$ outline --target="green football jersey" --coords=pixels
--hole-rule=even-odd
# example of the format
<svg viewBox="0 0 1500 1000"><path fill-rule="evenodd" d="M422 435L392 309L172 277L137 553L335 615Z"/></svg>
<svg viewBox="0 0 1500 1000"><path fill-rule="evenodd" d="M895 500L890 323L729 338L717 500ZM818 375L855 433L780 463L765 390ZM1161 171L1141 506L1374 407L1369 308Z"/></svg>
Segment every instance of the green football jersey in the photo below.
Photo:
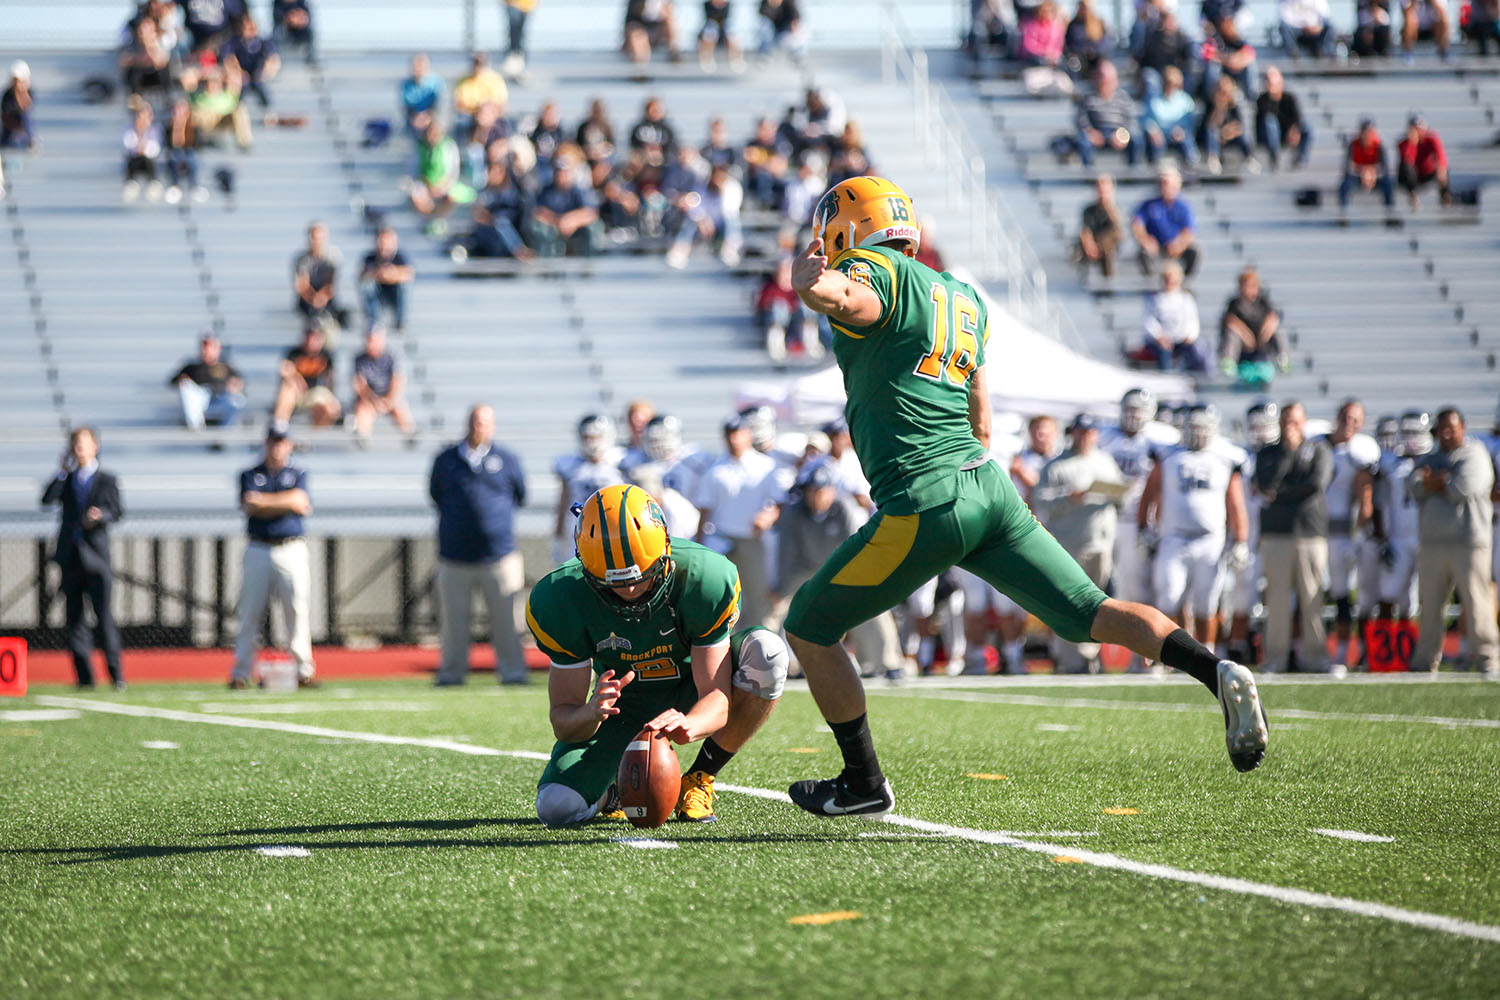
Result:
<svg viewBox="0 0 1500 1000"><path fill-rule="evenodd" d="M988 324L986 305L972 287L946 273L940 273L892 248L854 248L836 257L831 266L876 292L882 304L880 319L865 328L835 324L834 354L844 378L848 399L846 412L854 447L876 505L893 514L912 514L951 500L956 493L955 476L961 467L987 453L973 434L968 415L970 376L984 363Z"/></svg>
<svg viewBox="0 0 1500 1000"><path fill-rule="evenodd" d="M576 557L553 570L532 589L525 617L539 648L558 666L565 668L591 661L595 676L612 669L617 677L632 669L636 678L624 689L617 704L621 720L642 723L669 708L687 709L698 697L691 669L691 647L721 644L729 638L739 613L740 582L736 568L727 558L689 540L671 538L671 552L675 567L667 602L644 620L628 620L613 610L584 577L580 561Z"/></svg>

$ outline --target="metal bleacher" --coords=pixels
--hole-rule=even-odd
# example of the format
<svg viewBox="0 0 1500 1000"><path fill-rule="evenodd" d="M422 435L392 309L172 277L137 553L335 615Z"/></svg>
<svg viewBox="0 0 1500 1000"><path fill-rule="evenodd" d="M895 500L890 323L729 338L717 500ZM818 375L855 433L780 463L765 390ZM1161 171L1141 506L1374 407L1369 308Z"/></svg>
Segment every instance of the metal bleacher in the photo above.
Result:
<svg viewBox="0 0 1500 1000"><path fill-rule="evenodd" d="M359 147L363 121L394 116L401 55L334 53L314 70L291 58L273 87L276 113L306 119L301 127L256 125L254 149L242 155L230 144L200 153L200 174L209 185L220 166L234 171L233 195L216 190L206 204L121 203L118 142L126 121L119 101L88 105L76 97L83 77L113 74L107 55L32 55L41 151L6 157L9 194L2 204L18 267L0 268L0 359L9 377L0 401L0 519L9 535L47 532L51 519L36 510L36 495L71 425L99 426L108 465L121 475L132 516L121 529L142 534L188 523L196 533L235 530L234 473L252 463L274 391L276 360L297 339L297 319L291 308L290 267L310 219L323 219L343 257L339 298L358 313L358 263L371 244L370 211L392 222L417 270L405 334L391 338L408 362L409 396L422 431L414 449L383 425L367 449L356 448L347 430L298 428L319 511L319 530L349 534L426 533L431 523L424 478L433 451L461 434L464 410L476 400L495 405L499 437L522 454L534 495L519 530L532 537L548 534L556 492L551 460L574 447L575 422L588 411L618 413L637 395L682 418L689 436L711 446L739 382L772 374L749 315L753 261L734 274L701 249L681 273L666 268L660 256L615 251L590 261L569 260L491 277L465 276L404 206L399 185L409 150L402 136L372 150ZM684 141L700 142L712 115L725 116L733 136L747 135L757 114L778 115L798 96L801 76L782 67L738 77L706 77L695 67L657 66L651 83L637 82L614 53L549 52L533 58L526 85L511 88L511 112L522 117L553 98L573 123L593 96L605 95L618 129L629 130L647 94L661 94ZM180 427L166 376L194 351L197 331L217 327L250 388L245 425L196 433ZM346 331L335 351L342 395L358 342L358 331ZM435 69L452 81L462 74L461 56L434 54Z"/></svg>
<svg viewBox="0 0 1500 1000"><path fill-rule="evenodd" d="M1302 169L1252 174L1228 163L1223 176L1190 175L1184 194L1199 215L1200 269L1189 285L1197 295L1206 339L1216 344L1218 315L1241 267L1254 264L1283 312L1295 369L1275 382L1274 394L1305 398L1315 411L1330 410L1345 396L1361 396L1372 414L1453 403L1486 420L1495 405L1500 349L1500 281L1495 280L1500 224L1489 185L1500 173L1496 110L1500 102L1500 64L1465 56L1457 49L1450 63L1420 51L1414 64L1367 60L1361 66L1286 61L1262 48L1259 65L1279 64L1302 103L1316 137L1311 158ZM1080 211L1092 198L1092 171L1055 159L1048 141L1069 129L1073 113L1068 99L1028 97L1018 80L985 74L970 82L970 68L956 59L943 65L967 125L984 150L993 177L1052 277L1049 288L1097 357L1118 357L1122 345L1137 343L1146 281L1137 274L1128 239L1115 279L1080 275L1067 259ZM1478 189L1481 205L1440 209L1430 188L1414 213L1400 196L1391 226L1376 195L1356 195L1343 224L1336 197L1344 146L1361 116L1373 117L1392 152L1412 112L1420 112L1444 138L1456 189ZM1152 168L1105 160L1097 166L1118 178L1120 207L1127 213L1152 191ZM1200 393L1233 413L1248 402L1231 386L1212 376L1200 383ZM1321 207L1298 208L1295 193L1315 186L1322 194Z"/></svg>

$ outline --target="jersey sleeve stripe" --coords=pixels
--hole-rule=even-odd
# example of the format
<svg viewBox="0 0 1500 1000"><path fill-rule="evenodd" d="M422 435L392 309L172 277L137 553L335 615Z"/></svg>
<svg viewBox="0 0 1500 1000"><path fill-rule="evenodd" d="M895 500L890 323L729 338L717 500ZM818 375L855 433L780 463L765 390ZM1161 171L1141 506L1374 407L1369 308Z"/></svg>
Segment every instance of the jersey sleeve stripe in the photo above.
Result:
<svg viewBox="0 0 1500 1000"><path fill-rule="evenodd" d="M575 663L554 663L551 665L553 669L566 670L585 668L591 666L592 660L585 660Z"/></svg>
<svg viewBox="0 0 1500 1000"><path fill-rule="evenodd" d="M698 637L705 638L717 631L731 621L739 606L741 591L740 581L736 579L733 598L719 619L707 630Z"/></svg>
<svg viewBox="0 0 1500 1000"><path fill-rule="evenodd" d="M830 321L830 325L838 332L857 340L865 339L865 334L856 333L849 329L839 324Z"/></svg>
<svg viewBox="0 0 1500 1000"><path fill-rule="evenodd" d="M525 615L528 626L538 642L577 661L578 656L559 643L542 628L535 618L528 601Z"/></svg>

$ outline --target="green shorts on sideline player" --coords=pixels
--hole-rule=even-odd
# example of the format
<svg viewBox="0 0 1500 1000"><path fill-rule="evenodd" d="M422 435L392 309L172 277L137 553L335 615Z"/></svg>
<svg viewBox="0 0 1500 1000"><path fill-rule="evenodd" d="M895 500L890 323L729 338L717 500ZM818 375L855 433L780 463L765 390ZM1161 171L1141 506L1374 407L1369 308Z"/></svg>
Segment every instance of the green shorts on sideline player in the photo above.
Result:
<svg viewBox="0 0 1500 1000"><path fill-rule="evenodd" d="M1063 639L1074 642L1086 641L1105 595L1054 538L1037 521L1007 475L991 460L955 473L952 500L908 515L878 513L835 551L824 566L795 593L785 624L787 633L818 645L834 645L851 629L898 604L923 583L955 564L978 575L1043 621Z"/></svg>

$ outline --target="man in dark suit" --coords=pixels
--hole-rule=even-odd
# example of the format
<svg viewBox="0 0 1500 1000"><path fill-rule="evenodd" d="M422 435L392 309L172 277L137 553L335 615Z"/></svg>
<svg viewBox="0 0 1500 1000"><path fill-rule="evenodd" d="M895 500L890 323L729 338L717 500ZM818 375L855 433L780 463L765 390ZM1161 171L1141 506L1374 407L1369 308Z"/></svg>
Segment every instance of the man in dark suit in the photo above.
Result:
<svg viewBox="0 0 1500 1000"><path fill-rule="evenodd" d="M98 436L91 427L74 429L56 475L40 499L43 506L61 503L62 519L53 559L62 567L62 589L65 599L67 640L81 689L94 686L91 658L94 644L84 613L85 596L92 606L109 673L116 689L126 689L120 660L122 643L109 605L113 579L107 527L124 516L115 476L98 468Z"/></svg>

